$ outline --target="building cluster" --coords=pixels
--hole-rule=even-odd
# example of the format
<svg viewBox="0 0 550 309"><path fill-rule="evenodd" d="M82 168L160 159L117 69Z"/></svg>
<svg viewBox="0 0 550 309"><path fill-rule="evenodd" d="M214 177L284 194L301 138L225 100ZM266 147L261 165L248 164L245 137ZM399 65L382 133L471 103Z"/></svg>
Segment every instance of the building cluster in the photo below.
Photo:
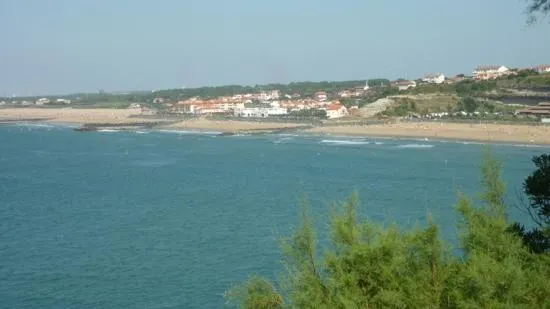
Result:
<svg viewBox="0 0 550 309"><path fill-rule="evenodd" d="M535 106L532 106L522 110L519 110L517 113L521 115L537 116L546 117L550 117L550 102L542 102Z"/></svg>
<svg viewBox="0 0 550 309"><path fill-rule="evenodd" d="M0 101L0 105L5 105L9 103L9 104L14 105L31 106L32 105L41 106L49 104L55 104L59 105L64 104L71 104L72 101L68 99L59 98L55 99L44 98L40 98L35 101L23 100L19 101L17 100L13 100L9 102L4 101Z"/></svg>
<svg viewBox="0 0 550 309"><path fill-rule="evenodd" d="M278 90L272 90L255 93L246 93L207 99L196 97L176 102L172 102L165 98L158 97L153 99L153 104L165 106L169 113L199 115L228 115L238 117L249 117L260 118L274 116L284 116L290 114L305 115L301 112L309 112L324 111L329 119L344 117L357 111L358 107L354 106L347 108L337 99L359 98L369 94L372 90L367 83L361 87L354 87L329 94L322 90L309 97L303 97L299 93L283 94ZM390 86L402 91L414 88L422 84L450 84L459 82L465 79L481 80L490 80L517 74L523 70L534 70L540 73L550 73L550 65L541 65L520 69L511 69L503 65L485 65L476 67L470 78L461 73L453 77L447 77L441 73L432 73L424 75L422 79L410 80L401 79L379 86ZM1 101L0 105L8 104L29 106L34 105L40 106L51 104L71 104L71 100L59 98L55 99L45 98L40 98L35 101L13 101L9 102ZM143 113L153 113L150 109L134 104L130 108L141 109Z"/></svg>
<svg viewBox="0 0 550 309"><path fill-rule="evenodd" d="M279 90L266 91L268 92L240 94L209 99L203 99L196 97L186 100L173 103L166 103L165 105L171 113L199 115L229 115L239 117L248 117L261 118L273 116L283 116L296 112L312 110L321 110L325 111L328 118L338 118L348 115L349 112L347 108L337 100L329 100L329 96L326 92L322 91L317 92L312 98L302 98L297 94L288 95L290 94L281 95ZM161 101L159 97L153 101L160 104Z"/></svg>
<svg viewBox="0 0 550 309"><path fill-rule="evenodd" d="M519 69L511 69L503 65L485 65L476 67L473 71L471 78L475 80L491 80L512 75L517 75L519 71L526 70L532 70L541 74L546 73L550 73L550 65L541 65ZM448 78L443 73L431 73L425 75L422 79L416 80L398 80L391 82L392 86L397 88L402 91L417 87L420 84L450 84L459 82L467 78L464 74L459 74L453 77Z"/></svg>

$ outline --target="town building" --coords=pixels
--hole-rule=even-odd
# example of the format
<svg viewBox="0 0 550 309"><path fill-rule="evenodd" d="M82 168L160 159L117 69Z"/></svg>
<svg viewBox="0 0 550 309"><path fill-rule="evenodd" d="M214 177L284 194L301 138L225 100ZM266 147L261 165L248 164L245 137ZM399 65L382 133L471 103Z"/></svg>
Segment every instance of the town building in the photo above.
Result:
<svg viewBox="0 0 550 309"><path fill-rule="evenodd" d="M527 115L545 117L550 117L550 102L542 102L535 106L532 106L528 108L521 110L517 111L517 114L523 115Z"/></svg>
<svg viewBox="0 0 550 309"><path fill-rule="evenodd" d="M405 80L397 80L399 81L395 81L390 84L394 87L398 88L398 90L403 91L408 89L415 88L417 85L415 81Z"/></svg>
<svg viewBox="0 0 550 309"><path fill-rule="evenodd" d="M263 108L259 107L250 108L234 109L234 116L238 117L261 118L265 118L271 116L276 116L288 114L287 109L278 107Z"/></svg>
<svg viewBox="0 0 550 309"><path fill-rule="evenodd" d="M446 82L448 84L452 84L457 83L466 79L465 75L463 74L458 74L453 77L446 79L445 83Z"/></svg>
<svg viewBox="0 0 550 309"><path fill-rule="evenodd" d="M543 73L550 73L550 65L546 64L544 65L540 65L535 67L535 69L537 72L542 74Z"/></svg>
<svg viewBox="0 0 550 309"><path fill-rule="evenodd" d="M477 80L488 80L493 79L504 76L510 74L510 69L504 66L500 65L491 65L489 66L480 66L476 68L473 72L473 78Z"/></svg>
<svg viewBox="0 0 550 309"><path fill-rule="evenodd" d="M51 103L51 100L47 98L41 98L37 100L36 100L35 104L39 106Z"/></svg>
<svg viewBox="0 0 550 309"><path fill-rule="evenodd" d="M71 104L71 100L69 99L58 98L57 100L56 98L56 103L59 104Z"/></svg>
<svg viewBox="0 0 550 309"><path fill-rule="evenodd" d="M337 101L336 103L333 103L326 107L326 110L327 118L331 119L340 118L345 116L349 114L346 107Z"/></svg>
<svg viewBox="0 0 550 309"><path fill-rule="evenodd" d="M327 93L323 91L318 91L320 92L315 93L315 98L319 101L325 101L329 98L328 97Z"/></svg>
<svg viewBox="0 0 550 309"><path fill-rule="evenodd" d="M260 94L259 100L263 102L266 102L272 100L278 100L280 97L280 91L278 90L270 90L272 91L262 92Z"/></svg>
<svg viewBox="0 0 550 309"><path fill-rule="evenodd" d="M427 83L438 84L440 84L444 82L445 80L445 75L440 73L432 73L430 74L426 74L422 80L423 81Z"/></svg>

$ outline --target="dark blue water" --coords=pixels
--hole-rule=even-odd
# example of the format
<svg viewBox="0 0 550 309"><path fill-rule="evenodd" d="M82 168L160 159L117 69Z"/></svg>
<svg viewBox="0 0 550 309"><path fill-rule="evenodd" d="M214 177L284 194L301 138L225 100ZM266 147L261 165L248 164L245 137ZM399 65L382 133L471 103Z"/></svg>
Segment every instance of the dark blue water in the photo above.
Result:
<svg viewBox="0 0 550 309"><path fill-rule="evenodd" d="M481 145L428 141L357 139L293 136L245 136L223 137L193 134L112 132L80 133L59 127L2 126L0 133L0 308L220 308L224 306L223 293L233 284L245 280L251 273L274 277L281 270L277 238L281 234L288 234L297 223L297 201L304 193L308 195L321 227L325 227L328 202L345 198L356 188L364 204L361 215L377 221L395 220L405 227L425 220L429 211L442 226L445 237L452 242L456 240L454 205L458 188L468 193L477 192ZM492 149L503 160L505 177L511 190L510 201L514 200L523 178L532 170L531 157L549 149L496 145Z"/></svg>

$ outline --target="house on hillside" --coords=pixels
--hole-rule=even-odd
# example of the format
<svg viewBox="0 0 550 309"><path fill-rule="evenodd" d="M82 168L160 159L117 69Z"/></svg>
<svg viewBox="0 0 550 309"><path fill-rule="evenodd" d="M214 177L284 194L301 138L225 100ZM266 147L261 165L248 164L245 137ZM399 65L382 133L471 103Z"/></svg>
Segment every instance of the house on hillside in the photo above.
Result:
<svg viewBox="0 0 550 309"><path fill-rule="evenodd" d="M445 77L444 74L440 73L429 73L431 74L426 74L422 80L423 82L435 84L440 84L444 82L445 81Z"/></svg>
<svg viewBox="0 0 550 309"><path fill-rule="evenodd" d="M348 90L344 90L338 93L338 94L341 98L345 98L353 96L352 95L351 91Z"/></svg>
<svg viewBox="0 0 550 309"><path fill-rule="evenodd" d="M395 87L396 87L401 91L413 88L415 88L417 85L415 81L405 80L400 80L392 82L392 86Z"/></svg>
<svg viewBox="0 0 550 309"><path fill-rule="evenodd" d="M256 107L251 108L243 108L234 110L234 116L238 117L257 118L265 118L271 116L278 116L287 114L288 112L286 108L276 107L264 108Z"/></svg>
<svg viewBox="0 0 550 309"><path fill-rule="evenodd" d="M478 66L473 72L473 78L477 80L488 80L493 79L504 76L510 74L510 69L504 66L500 65L492 65L488 66Z"/></svg>
<svg viewBox="0 0 550 309"><path fill-rule="evenodd" d="M453 77L446 79L445 83L450 84L457 83L466 79L465 75L463 74L458 74Z"/></svg>
<svg viewBox="0 0 550 309"><path fill-rule="evenodd" d="M319 101L325 101L329 98L328 97L327 93L323 91L318 91L320 92L315 93L315 99L317 99Z"/></svg>
<svg viewBox="0 0 550 309"><path fill-rule="evenodd" d="M51 103L51 100L47 98L41 98L37 100L36 100L35 104L40 106L42 105Z"/></svg>
<svg viewBox="0 0 550 309"><path fill-rule="evenodd" d="M163 98L161 97L157 97L153 99L153 103L156 104L161 104L165 103L166 100Z"/></svg>
<svg viewBox="0 0 550 309"><path fill-rule="evenodd" d="M260 101L265 102L272 100L278 100L280 97L280 91L278 90L270 90L272 91L262 92L260 94Z"/></svg>
<svg viewBox="0 0 550 309"><path fill-rule="evenodd" d="M326 110L327 118L331 119L340 118L345 116L349 114L346 107L337 101L336 103L333 103L326 107Z"/></svg>
<svg viewBox="0 0 550 309"><path fill-rule="evenodd" d="M71 104L71 100L69 99L58 98L57 100L56 98L56 103L59 104Z"/></svg>
<svg viewBox="0 0 550 309"><path fill-rule="evenodd" d="M537 72L542 74L543 73L550 73L550 65L546 64L544 65L540 65L535 67L535 69Z"/></svg>
<svg viewBox="0 0 550 309"><path fill-rule="evenodd" d="M550 117L550 102L542 102L535 106L532 106L526 109L517 111L517 114L523 115L527 115L543 117Z"/></svg>

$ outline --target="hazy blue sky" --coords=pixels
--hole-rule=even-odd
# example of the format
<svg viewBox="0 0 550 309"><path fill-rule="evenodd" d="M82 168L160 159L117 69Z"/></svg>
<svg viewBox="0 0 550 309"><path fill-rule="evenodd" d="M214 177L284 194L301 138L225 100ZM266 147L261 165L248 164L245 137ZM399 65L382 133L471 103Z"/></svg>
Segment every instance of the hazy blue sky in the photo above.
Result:
<svg viewBox="0 0 550 309"><path fill-rule="evenodd" d="M477 64L503 64L515 67L550 62L550 25L544 22L532 27L525 26L524 0L421 0L417 1L403 0L287 0L269 1L247 0L20 0L0 0L0 95L52 94L103 89L107 91L151 89L172 87L232 84L255 84L309 80L341 80L379 77L398 78L415 78L429 72L442 72L446 74L470 73Z"/></svg>

